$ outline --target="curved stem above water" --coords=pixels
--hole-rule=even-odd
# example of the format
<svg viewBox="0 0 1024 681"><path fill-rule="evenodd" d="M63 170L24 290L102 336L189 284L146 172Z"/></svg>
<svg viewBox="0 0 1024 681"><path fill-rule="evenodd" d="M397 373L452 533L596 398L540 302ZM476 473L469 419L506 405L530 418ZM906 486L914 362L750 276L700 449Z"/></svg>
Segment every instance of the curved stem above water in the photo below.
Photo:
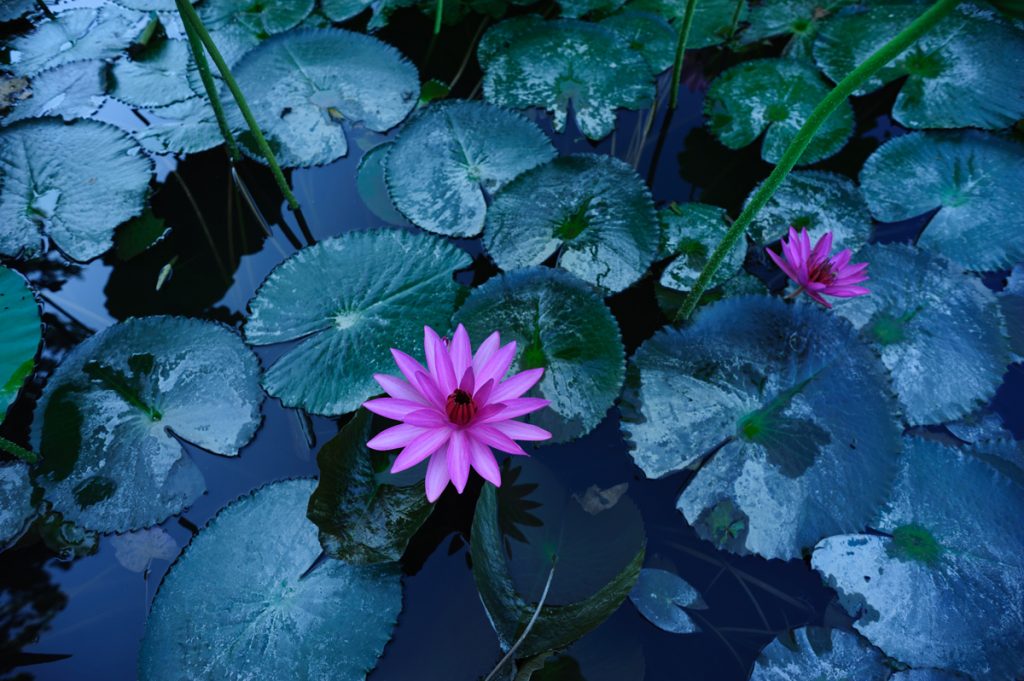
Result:
<svg viewBox="0 0 1024 681"><path fill-rule="evenodd" d="M674 110L677 106L679 89L688 36L691 28L696 5L696 0L687 0L687 2L680 27L674 62L672 80L670 100L670 109Z"/></svg>

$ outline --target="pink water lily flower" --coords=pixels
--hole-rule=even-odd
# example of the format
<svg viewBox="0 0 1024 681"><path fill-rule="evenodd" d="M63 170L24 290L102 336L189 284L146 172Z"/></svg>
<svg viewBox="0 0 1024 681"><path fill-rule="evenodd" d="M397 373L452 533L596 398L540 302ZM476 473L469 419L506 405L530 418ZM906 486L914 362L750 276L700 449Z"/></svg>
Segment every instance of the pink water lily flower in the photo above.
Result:
<svg viewBox="0 0 1024 681"><path fill-rule="evenodd" d="M428 500L434 502L451 481L460 494L464 491L471 467L494 486L501 486L500 471L491 448L514 455L527 454L515 440L538 441L552 437L546 430L514 419L547 406L548 400L521 396L542 378L544 369L530 369L504 379L516 355L516 342L501 346L499 332L493 332L473 354L467 330L459 324L450 343L445 343L431 327L424 327L424 343L427 368L406 353L392 347L391 352L405 380L390 375L376 374L375 378L389 396L364 402L363 406L373 413L404 423L384 430L368 442L368 447L380 451L401 450L392 466L392 473L403 471L429 458L424 486Z"/></svg>
<svg viewBox="0 0 1024 681"><path fill-rule="evenodd" d="M820 238L812 249L808 232L804 228L798 233L790 226L788 240L782 239L782 258L766 247L767 253L786 275L798 284L797 290L788 297L794 297L805 291L812 299L828 308L832 306L822 295L845 298L869 294L868 289L856 285L868 279L866 271L868 263L849 263L853 253L847 248L834 255L830 255L833 239L832 232L828 232Z"/></svg>

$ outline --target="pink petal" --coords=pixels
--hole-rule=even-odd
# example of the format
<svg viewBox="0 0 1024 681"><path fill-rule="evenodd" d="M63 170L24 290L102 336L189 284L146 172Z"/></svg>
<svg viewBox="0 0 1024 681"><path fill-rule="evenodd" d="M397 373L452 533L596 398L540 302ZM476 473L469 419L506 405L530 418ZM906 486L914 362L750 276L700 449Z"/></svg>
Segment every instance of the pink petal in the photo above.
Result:
<svg viewBox="0 0 1024 681"><path fill-rule="evenodd" d="M427 371L417 360L400 350L392 348L391 353L398 367L407 381L414 384L414 376L418 373Z"/></svg>
<svg viewBox="0 0 1024 681"><path fill-rule="evenodd" d="M478 406L488 404L490 400L490 396L495 382L490 380L480 386L473 395L474 399Z"/></svg>
<svg viewBox="0 0 1024 681"><path fill-rule="evenodd" d="M792 268L787 261L775 254L770 248L765 248L766 252L776 265L792 280L797 281L797 277L796 273Z"/></svg>
<svg viewBox="0 0 1024 681"><path fill-rule="evenodd" d="M552 436L550 432L531 424L525 423L518 421L510 420L491 424L493 428L503 433L514 440L539 441L550 439Z"/></svg>
<svg viewBox="0 0 1024 681"><path fill-rule="evenodd" d="M503 403L491 403L485 405L477 411L474 422L485 423L494 420L502 420L505 408Z"/></svg>
<svg viewBox="0 0 1024 681"><path fill-rule="evenodd" d="M446 396L442 394L432 376L425 372L420 372L414 376L416 386L423 395L426 401L435 407L442 410L445 408Z"/></svg>
<svg viewBox="0 0 1024 681"><path fill-rule="evenodd" d="M518 398L536 384L544 374L544 368L535 368L518 373L498 385L494 389L491 396L492 402L503 402L509 399Z"/></svg>
<svg viewBox="0 0 1024 681"><path fill-rule="evenodd" d="M845 298L870 294L871 290L858 286L848 286L828 291L828 295Z"/></svg>
<svg viewBox="0 0 1024 681"><path fill-rule="evenodd" d="M459 494L463 492L468 480L470 468L470 450L465 431L461 430L454 430L448 448L448 474Z"/></svg>
<svg viewBox="0 0 1024 681"><path fill-rule="evenodd" d="M833 235L831 231L822 236L815 245L810 257L810 260L817 263L826 260L832 249Z"/></svg>
<svg viewBox="0 0 1024 681"><path fill-rule="evenodd" d="M470 365L464 373L459 384L459 389L470 395L473 395L475 391L475 380L474 373Z"/></svg>
<svg viewBox="0 0 1024 681"><path fill-rule="evenodd" d="M485 363L481 370L476 372L476 380L480 382L485 382L489 380L499 381L505 376L515 357L516 351L516 343L513 341L502 347Z"/></svg>
<svg viewBox="0 0 1024 681"><path fill-rule="evenodd" d="M444 490L449 481L447 459L447 446L437 451L431 458L428 465L425 480L425 488L428 501L432 503L436 501Z"/></svg>
<svg viewBox="0 0 1024 681"><path fill-rule="evenodd" d="M401 424L386 429L366 443L369 448L379 451L388 451L404 447L417 437L424 433L424 429L405 424Z"/></svg>
<svg viewBox="0 0 1024 681"><path fill-rule="evenodd" d="M442 393L447 396L455 390L457 385L454 368L447 348L433 329L424 326L426 355L429 369Z"/></svg>
<svg viewBox="0 0 1024 681"><path fill-rule="evenodd" d="M500 346L500 335L496 330L479 346L473 360L472 364L475 374L479 377L484 366L490 359Z"/></svg>
<svg viewBox="0 0 1024 681"><path fill-rule="evenodd" d="M408 424L413 426L425 428L435 428L442 427L446 428L450 427L450 422L447 417L436 409L429 408L425 409L421 409L407 414L403 420Z"/></svg>
<svg viewBox="0 0 1024 681"><path fill-rule="evenodd" d="M390 398L381 398L363 402L362 406L371 412L390 419L397 420L405 420L405 416L412 412L423 409L423 404L420 400L415 401L402 399Z"/></svg>
<svg viewBox="0 0 1024 681"><path fill-rule="evenodd" d="M501 404L505 407L492 417L481 419L484 422L490 422L496 420L507 420L533 412L548 406L550 404L548 400L539 398L517 398L503 401ZM478 419L480 415L478 412Z"/></svg>
<svg viewBox="0 0 1024 681"><path fill-rule="evenodd" d="M374 378L384 391L394 398L420 402L426 404L427 400L415 387L396 377L385 374L374 374Z"/></svg>
<svg viewBox="0 0 1024 681"><path fill-rule="evenodd" d="M431 455L448 442L452 432L446 428L435 428L424 431L422 435L411 441L400 453L392 465L391 472L397 473L412 467Z"/></svg>
<svg viewBox="0 0 1024 681"><path fill-rule="evenodd" d="M489 425L479 424L474 424L471 429L471 435L482 443L486 445L507 453L519 455L526 455L526 452L515 442L502 432Z"/></svg>
<svg viewBox="0 0 1024 681"><path fill-rule="evenodd" d="M456 381L460 383L465 371L472 366L473 356L469 337L467 332L463 325L459 324L454 334L449 349L449 353L453 365Z"/></svg>
<svg viewBox="0 0 1024 681"><path fill-rule="evenodd" d="M500 469L491 449L471 436L468 439L470 450L470 459L472 467L477 471L480 476L495 486L500 488L501 482Z"/></svg>

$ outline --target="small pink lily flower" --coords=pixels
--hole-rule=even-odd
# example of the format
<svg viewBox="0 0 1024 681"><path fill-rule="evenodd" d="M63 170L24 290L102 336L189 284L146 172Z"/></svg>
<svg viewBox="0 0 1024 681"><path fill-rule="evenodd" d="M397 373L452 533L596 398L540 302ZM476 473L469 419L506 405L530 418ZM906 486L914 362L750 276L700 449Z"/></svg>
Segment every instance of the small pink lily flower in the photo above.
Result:
<svg viewBox="0 0 1024 681"><path fill-rule="evenodd" d="M537 441L549 439L552 435L544 429L513 419L548 406L548 400L521 396L541 379L544 370L540 368L527 370L504 379L516 355L516 342L501 346L499 332L492 333L473 354L468 333L460 323L450 343L444 342L432 328L424 327L424 344L427 368L402 351L392 348L391 352L405 380L390 375L376 374L374 378L390 396L366 401L363 406L374 413L403 423L384 430L366 444L377 452L402 448L391 469L392 474L401 472L430 457L424 482L428 501L434 502L451 481L460 494L464 491L471 467L494 486L501 486L500 471L491 448L514 455L527 454L514 440Z"/></svg>
<svg viewBox="0 0 1024 681"><path fill-rule="evenodd" d="M781 241L783 256L779 256L767 247L768 256L799 286L789 297L794 297L805 291L813 300L829 308L833 307L822 295L844 298L854 297L871 293L868 289L856 285L868 279L866 271L868 263L849 263L852 253L848 248L830 256L833 238L832 232L826 232L811 249L809 233L804 228L798 233L790 226L787 242L785 238Z"/></svg>

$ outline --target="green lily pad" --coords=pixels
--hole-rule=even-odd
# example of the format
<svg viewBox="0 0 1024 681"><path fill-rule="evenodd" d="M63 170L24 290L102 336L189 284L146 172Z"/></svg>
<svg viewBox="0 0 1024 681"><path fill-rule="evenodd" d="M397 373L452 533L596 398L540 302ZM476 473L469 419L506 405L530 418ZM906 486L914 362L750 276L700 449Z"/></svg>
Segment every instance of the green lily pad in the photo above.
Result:
<svg viewBox="0 0 1024 681"><path fill-rule="evenodd" d="M363 681L386 646L402 606L401 574L397 563L360 567L329 559L314 565L321 551L315 526L305 519L306 504L315 484L312 480L291 480L272 484L228 505L195 537L165 577L154 600L139 653L138 676L155 681L200 678L258 681L291 678Z"/></svg>
<svg viewBox="0 0 1024 681"><path fill-rule="evenodd" d="M892 378L892 385L902 405L905 418L911 425L937 423L962 417L990 398L1002 382L1002 376L1010 360L1010 350L996 296L976 278L965 274L943 258L905 245L868 245L853 260L868 262L870 295L839 301L834 312L850 320L861 335L880 355Z"/></svg>
<svg viewBox="0 0 1024 681"><path fill-rule="evenodd" d="M601 25L614 31L628 44L631 49L639 53L647 63L652 73L656 75L662 73L673 65L676 46L678 38L676 31L659 15L649 12L626 10L615 14L601 21Z"/></svg>
<svg viewBox="0 0 1024 681"><path fill-rule="evenodd" d="M423 325L446 329L460 288L452 278L453 271L470 266L470 258L462 251L436 236L382 229L344 234L299 251L272 271L249 304L250 314L244 330L248 341L256 346L295 341L300 343L280 357L264 375L265 390L289 407L300 407L315 414L338 415L353 411L365 400L380 391L372 376L376 372L393 372L394 364L388 348L412 349L423 344Z"/></svg>
<svg viewBox="0 0 1024 681"><path fill-rule="evenodd" d="M356 16L375 3L374 0L321 0L321 8L324 13L331 21L341 23Z"/></svg>
<svg viewBox="0 0 1024 681"><path fill-rule="evenodd" d="M687 42L688 49L698 49L720 44L727 41L733 32L747 17L748 7L746 0L701 0L695 7L690 31ZM626 8L653 12L661 15L671 22L677 29L685 12L686 3L673 0L634 0L628 4Z"/></svg>
<svg viewBox="0 0 1024 681"><path fill-rule="evenodd" d="M560 16L567 18L579 18L592 13L607 14L613 12L621 7L625 2L625 0L558 0L558 4L560 8Z"/></svg>
<svg viewBox="0 0 1024 681"><path fill-rule="evenodd" d="M289 0L285 2L266 2L262 0L206 0L199 5L197 11L203 23L214 35L215 43L218 36L229 36L229 42L242 44L247 42L254 46L268 37L297 27L312 11L315 5L315 0Z"/></svg>
<svg viewBox="0 0 1024 681"><path fill-rule="evenodd" d="M890 678L891 670L886 664L884 655L855 634L840 630L815 627L805 627L783 633L766 647L756 661L750 681L794 681L798 679L855 679L859 681L886 681Z"/></svg>
<svg viewBox="0 0 1024 681"><path fill-rule="evenodd" d="M1024 31L1018 25L977 9L964 8L950 13L900 55L866 81L857 94L870 92L889 82L906 77L893 108L893 117L902 125L912 128L948 128L971 127L998 129L1010 126L1024 116L1024 91L1020 86L1020 73L1024 66ZM885 4L836 16L822 27L814 47L814 56L820 68L832 80L838 82L866 58L920 16L928 6L921 4Z"/></svg>
<svg viewBox="0 0 1024 681"><path fill-rule="evenodd" d="M750 44L771 38L785 36L789 38L782 52L783 56L805 60L811 60L814 40L823 23L845 5L850 4L851 0L831 0L823 3L818 0L765 0L751 8L748 18L748 25L740 35L741 44Z"/></svg>
<svg viewBox="0 0 1024 681"><path fill-rule="evenodd" d="M29 477L28 467L24 462L16 461L0 464L0 549L5 548L22 534L35 514L35 508L31 499L33 490Z"/></svg>
<svg viewBox="0 0 1024 681"><path fill-rule="evenodd" d="M18 273L0 265L0 423L4 420L8 408L16 398L25 380L33 371L36 357L42 338L42 326L38 304L32 290L24 278Z"/></svg>
<svg viewBox="0 0 1024 681"><path fill-rule="evenodd" d="M264 41L244 57L232 70L257 120L282 166L313 166L330 162L345 155L349 150L342 122L358 123L371 130L383 132L400 123L414 108L420 90L416 67L392 47L372 37L339 29L298 29ZM244 146L249 146L247 127L233 106L229 117ZM250 153L261 158L252 143Z"/></svg>
<svg viewBox="0 0 1024 681"><path fill-rule="evenodd" d="M158 154L192 154L217 147L224 142L214 111L208 99L203 97L195 96L166 106L148 109L146 117L150 125L135 133L136 138L145 149Z"/></svg>
<svg viewBox="0 0 1024 681"><path fill-rule="evenodd" d="M1024 181L1024 145L1006 138L970 131L954 132L915 133L894 139L881 146L865 163L860 178L863 194L873 215L881 221L896 223L938 209L917 242L919 246L936 251L972 270L989 270L1012 266L1024 259L1024 197L1020 189Z"/></svg>
<svg viewBox="0 0 1024 681"><path fill-rule="evenodd" d="M542 107L552 115L554 130L564 132L570 102L577 127L588 138L596 140L607 136L615 126L615 111L618 107L636 110L651 106L655 93L651 70L639 52L633 50L617 31L600 25L571 19L545 21L533 14L503 21L489 29L478 45L478 59L485 72L483 89L486 100L510 108Z"/></svg>
<svg viewBox="0 0 1024 681"><path fill-rule="evenodd" d="M69 125L55 118L25 120L0 130L0 254L16 257L34 257L42 252L42 231L68 258L84 262L100 255L111 247L113 231L122 222L141 213L148 193L153 164L126 133L110 125L90 120L81 120Z"/></svg>
<svg viewBox="0 0 1024 681"><path fill-rule="evenodd" d="M581 154L560 158L522 174L498 193L488 210L483 242L485 248L501 269L510 270L541 264L554 254L558 265L584 280L613 293L623 290L644 276L657 254L660 237L653 201L644 181L631 166L613 157L594 154Z"/></svg>
<svg viewBox="0 0 1024 681"><path fill-rule="evenodd" d="M1024 489L1007 479L983 461L931 441L907 437L894 491L887 510L875 527L886 534L835 535L817 544L811 563L840 595L840 602L856 620L853 626L889 655L911 665L964 671L976 679L1017 678L1024 670L1024 604L1019 596L1024 579L1024 526L1019 521L1024 511Z"/></svg>
<svg viewBox="0 0 1024 681"><path fill-rule="evenodd" d="M39 23L33 32L12 38L7 44L11 52L10 63L4 67L17 76L32 76L44 70L78 60L110 59L116 57L132 43L148 22L148 18L140 14L126 11L113 5L103 5L99 7L71 9L61 12L53 19L47 19Z"/></svg>
<svg viewBox="0 0 1024 681"><path fill-rule="evenodd" d="M662 244L660 257L674 257L661 275L660 285L681 292L689 292L697 281L711 254L720 243L729 227L725 209L700 203L688 203L669 207L658 211L662 230ZM712 278L708 288L719 286L735 275L741 269L746 255L747 245L745 240L740 240L727 256L722 265Z"/></svg>
<svg viewBox="0 0 1024 681"><path fill-rule="evenodd" d="M31 78L30 96L16 102L4 120L5 126L22 119L59 115L68 121L92 115L101 105L105 97L104 66L100 61L90 61L72 62L39 72Z"/></svg>
<svg viewBox="0 0 1024 681"><path fill-rule="evenodd" d="M39 9L38 3L34 0L3 0L0 3L0 22L6 22L16 20L28 13Z"/></svg>
<svg viewBox="0 0 1024 681"><path fill-rule="evenodd" d="M522 419L552 432L554 442L566 441L590 432L601 422L619 394L624 374L624 351L617 323L601 299L585 284L569 274L549 268L532 268L494 278L474 289L455 317L454 323L464 323L471 338L482 338L496 330L501 332L503 341L517 341L518 355L512 367L513 372L544 366L544 376L531 393L550 401L550 407L533 413Z"/></svg>
<svg viewBox="0 0 1024 681"><path fill-rule="evenodd" d="M236 334L219 324L177 317L149 317L128 320L99 332L70 352L50 379L37 407L32 429L32 444L43 460L35 479L54 509L79 526L101 532L121 532L151 526L183 510L205 491L204 478L178 439L218 454L233 456L252 439L260 423L259 362Z"/></svg>
<svg viewBox="0 0 1024 681"><path fill-rule="evenodd" d="M707 608L700 595L690 584L674 573L659 569L643 568L630 594L630 599L644 617L657 627L667 632L682 634L699 632L699 628L684 609L703 609Z"/></svg>
<svg viewBox="0 0 1024 681"><path fill-rule="evenodd" d="M319 540L327 555L355 565L396 561L400 559L412 537L431 513L433 506L426 498L421 480L412 485L398 486L394 477L386 474L378 475L377 464L382 470L389 462L365 446L373 436L372 416L361 409L336 437L323 445L316 457L320 473L318 486L310 498L308 516L319 528Z"/></svg>
<svg viewBox="0 0 1024 681"><path fill-rule="evenodd" d="M483 228L488 198L520 174L554 158L555 149L541 130L521 115L484 103L463 101L433 105L405 125L388 153L386 161L386 179L390 195L397 208L415 224L429 231L450 236L468 237L478 235Z"/></svg>
<svg viewBox="0 0 1024 681"><path fill-rule="evenodd" d="M808 304L791 305L774 298L750 296L726 299L702 309L684 330L666 328L638 348L628 371L621 427L631 445L634 462L651 478L703 464L678 501L678 507L698 534L735 553L753 552L769 558L792 559L837 528L858 529L875 517L894 476L899 430L883 372L871 350L859 342L850 324Z"/></svg>
<svg viewBox="0 0 1024 681"><path fill-rule="evenodd" d="M750 224L749 235L761 247L774 242L787 235L789 227L806 229L814 243L828 232L833 233L833 247L838 250L848 248L855 252L870 239L872 228L871 216L860 191L852 181L840 175L826 171L807 170L790 173Z"/></svg>
<svg viewBox="0 0 1024 681"><path fill-rule="evenodd" d="M792 59L763 59L744 62L730 68L713 81L708 91L705 106L709 129L722 144L731 149L740 149L753 143L764 133L761 156L768 163L777 163L813 109L831 89L822 79L814 67L804 62ZM801 157L799 164L814 163L835 154L846 144L854 129L853 109L847 99L825 120Z"/></svg>
<svg viewBox="0 0 1024 681"><path fill-rule="evenodd" d="M111 96L132 106L145 108L164 106L195 96L187 78L191 55L190 47L185 40L158 40L132 58L126 56L114 63L111 69Z"/></svg>

